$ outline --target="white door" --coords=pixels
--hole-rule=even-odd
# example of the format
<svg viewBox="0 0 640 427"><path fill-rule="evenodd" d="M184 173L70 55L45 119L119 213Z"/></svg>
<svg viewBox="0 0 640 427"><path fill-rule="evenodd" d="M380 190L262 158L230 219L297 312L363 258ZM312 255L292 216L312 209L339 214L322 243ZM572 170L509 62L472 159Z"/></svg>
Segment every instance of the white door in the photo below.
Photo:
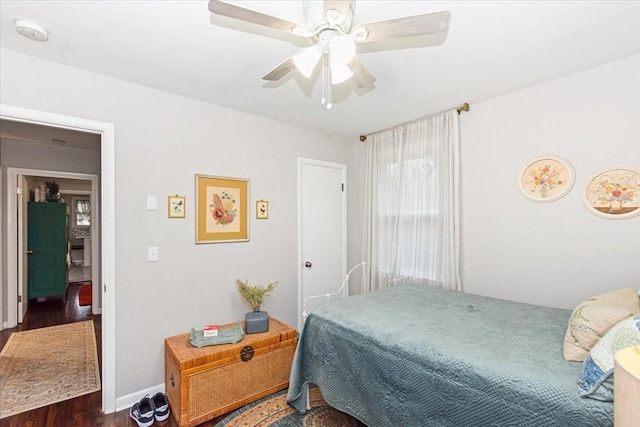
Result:
<svg viewBox="0 0 640 427"><path fill-rule="evenodd" d="M348 289L339 292L346 270L346 165L299 158L298 163L298 221L299 239L298 243L299 311L299 321L298 330L302 331L303 321L303 311L308 315L316 308L326 303L328 298L309 298L314 296L332 294L328 299L333 300L346 297Z"/></svg>

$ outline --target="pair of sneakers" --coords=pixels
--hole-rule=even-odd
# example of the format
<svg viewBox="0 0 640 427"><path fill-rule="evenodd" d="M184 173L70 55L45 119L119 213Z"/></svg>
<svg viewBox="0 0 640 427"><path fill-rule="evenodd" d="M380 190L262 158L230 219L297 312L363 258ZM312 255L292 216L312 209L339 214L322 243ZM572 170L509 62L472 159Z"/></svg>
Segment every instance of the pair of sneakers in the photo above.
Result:
<svg viewBox="0 0 640 427"><path fill-rule="evenodd" d="M149 427L156 421L164 421L169 417L170 411L166 396L164 393L158 392L152 397L146 396L130 408L130 417L135 420L139 427Z"/></svg>

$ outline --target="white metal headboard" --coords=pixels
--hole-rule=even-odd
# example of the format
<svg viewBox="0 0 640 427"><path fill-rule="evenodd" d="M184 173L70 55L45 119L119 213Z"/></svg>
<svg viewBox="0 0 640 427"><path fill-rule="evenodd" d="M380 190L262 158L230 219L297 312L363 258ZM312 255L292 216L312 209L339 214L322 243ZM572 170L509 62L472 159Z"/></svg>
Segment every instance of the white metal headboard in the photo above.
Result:
<svg viewBox="0 0 640 427"><path fill-rule="evenodd" d="M329 302L329 297L341 294L344 290L346 285L347 297L349 296L349 290L348 285L350 276L357 268L362 267L369 267L373 269L378 275L387 274L380 270L377 266L371 263L367 262L361 262L352 268L351 268L344 278L341 285L338 290L332 293L328 293L319 295L310 296L305 298L303 302L303 310L302 314L303 318L303 325L306 320L307 314L306 309L308 301L313 299L326 298L327 302ZM395 278L387 281L392 286L396 285L405 278Z"/></svg>

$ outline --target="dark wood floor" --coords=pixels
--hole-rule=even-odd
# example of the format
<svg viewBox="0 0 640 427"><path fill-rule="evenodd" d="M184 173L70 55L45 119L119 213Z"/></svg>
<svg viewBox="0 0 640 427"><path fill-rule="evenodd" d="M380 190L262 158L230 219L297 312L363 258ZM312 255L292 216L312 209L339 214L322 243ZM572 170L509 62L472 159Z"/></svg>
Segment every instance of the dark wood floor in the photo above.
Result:
<svg viewBox="0 0 640 427"><path fill-rule="evenodd" d="M137 427L136 423L129 416L128 410L124 410L110 414L102 414L101 409L101 390L89 394L41 408L9 417L0 420L0 427L78 427L101 426L115 427L128 426ZM30 301L28 310L23 323L14 328L0 331L0 348L4 347L10 335L14 332L88 320L93 320L95 327L100 367L102 373L101 326L101 316L95 316L91 314L91 306L78 306L78 284L70 284L67 300L59 299L53 299L40 302ZM178 427L172 417L168 421L154 423L154 426L167 427ZM221 418L200 425L202 427L211 427Z"/></svg>

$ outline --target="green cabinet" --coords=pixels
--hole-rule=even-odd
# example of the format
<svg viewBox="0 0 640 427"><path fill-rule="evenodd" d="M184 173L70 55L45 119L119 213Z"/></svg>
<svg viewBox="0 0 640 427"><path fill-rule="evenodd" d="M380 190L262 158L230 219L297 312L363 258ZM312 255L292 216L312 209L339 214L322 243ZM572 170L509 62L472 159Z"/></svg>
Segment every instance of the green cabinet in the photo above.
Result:
<svg viewBox="0 0 640 427"><path fill-rule="evenodd" d="M28 207L28 298L35 298L53 296L66 296L68 273L68 264L67 260L68 248L68 212L67 205L63 203L51 203L29 202Z"/></svg>

